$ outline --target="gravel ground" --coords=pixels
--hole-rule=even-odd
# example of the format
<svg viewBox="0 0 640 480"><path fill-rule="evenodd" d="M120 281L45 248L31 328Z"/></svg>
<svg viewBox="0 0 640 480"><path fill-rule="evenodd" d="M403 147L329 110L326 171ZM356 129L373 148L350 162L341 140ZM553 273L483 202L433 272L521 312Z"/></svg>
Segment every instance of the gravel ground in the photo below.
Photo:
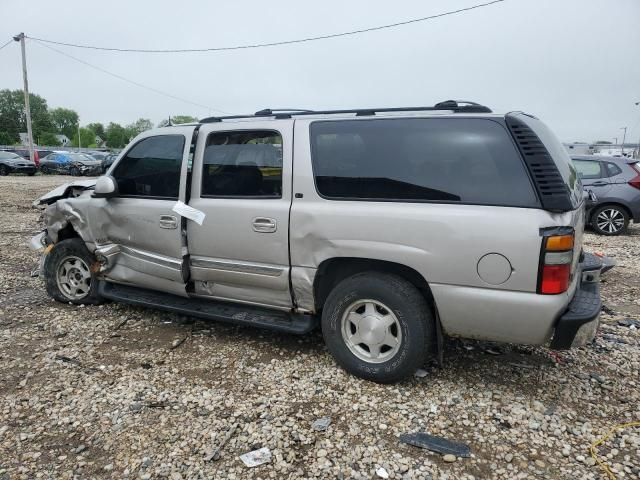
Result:
<svg viewBox="0 0 640 480"><path fill-rule="evenodd" d="M427 366L425 376L387 387L349 377L333 363L318 332L302 338L194 320L171 314L114 304L86 308L56 303L47 297L40 279L29 277L39 258L25 244L40 228L38 211L29 207L33 199L70 178L57 176L0 177L0 479L29 478L386 478L427 479L541 478L582 479L606 478L590 457L589 445L615 424L640 420L640 331L618 323L640 318L640 264L638 257L640 226L634 226L628 235L615 238L586 235L586 248L613 256L619 264L603 282L603 324L595 344L570 352L554 353L542 348L501 346L495 351L483 343L448 340L444 369ZM618 478L640 478L640 428L629 428L612 437L598 449ZM399 443L399 434L422 431L470 444L472 458L448 458ZM238 456L263 446L271 449L271 462L255 468L246 467ZM315 431L310 424L323 416L332 419L327 431ZM231 433L218 456L214 449Z"/></svg>

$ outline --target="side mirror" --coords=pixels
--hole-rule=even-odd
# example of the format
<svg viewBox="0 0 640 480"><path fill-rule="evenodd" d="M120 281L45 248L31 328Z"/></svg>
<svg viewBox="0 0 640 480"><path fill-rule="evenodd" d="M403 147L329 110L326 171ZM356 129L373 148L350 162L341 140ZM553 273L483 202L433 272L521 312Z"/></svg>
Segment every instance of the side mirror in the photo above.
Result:
<svg viewBox="0 0 640 480"><path fill-rule="evenodd" d="M118 188L117 183L114 177L107 175L103 175L98 178L95 184L93 198L108 198L116 196L118 192Z"/></svg>

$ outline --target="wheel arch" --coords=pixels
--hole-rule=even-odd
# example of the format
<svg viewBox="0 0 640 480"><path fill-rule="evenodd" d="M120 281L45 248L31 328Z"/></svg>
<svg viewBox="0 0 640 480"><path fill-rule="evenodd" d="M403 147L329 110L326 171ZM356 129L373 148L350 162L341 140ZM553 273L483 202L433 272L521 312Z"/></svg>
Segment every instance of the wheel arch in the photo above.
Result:
<svg viewBox="0 0 640 480"><path fill-rule="evenodd" d="M405 279L411 283L420 291L437 314L437 310L432 292L426 279L417 271L411 267L397 262L375 259L356 257L334 257L322 261L316 272L313 284L314 303L316 312L320 311L333 287L343 280L357 273L368 271L372 271L395 274Z"/></svg>

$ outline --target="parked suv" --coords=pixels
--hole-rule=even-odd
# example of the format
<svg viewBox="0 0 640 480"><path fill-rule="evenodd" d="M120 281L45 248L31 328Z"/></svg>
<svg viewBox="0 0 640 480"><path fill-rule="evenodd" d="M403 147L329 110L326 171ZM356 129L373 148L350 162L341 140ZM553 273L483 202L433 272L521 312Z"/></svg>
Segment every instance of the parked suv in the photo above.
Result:
<svg viewBox="0 0 640 480"><path fill-rule="evenodd" d="M410 375L431 356L441 354L442 335L566 348L584 345L593 338L600 318L599 262L582 251L584 204L581 182L564 148L541 121L525 113L494 114L482 105L449 101L430 107L328 111L261 111L246 117L212 117L195 124L164 127L142 133L131 142L104 177L60 186L36 202L45 206L46 229L32 243L45 248L43 271L48 293L61 302L85 304L110 299L206 318L303 334L320 325L327 346L338 363L354 375L380 382L393 382Z"/></svg>
<svg viewBox="0 0 640 480"><path fill-rule="evenodd" d="M572 156L573 163L577 170L585 190L591 190L597 197L596 203L590 207L587 213L588 222L596 232L605 235L618 235L626 231L630 220L640 223L640 163L635 159L623 157L607 157L590 155L588 156Z"/></svg>

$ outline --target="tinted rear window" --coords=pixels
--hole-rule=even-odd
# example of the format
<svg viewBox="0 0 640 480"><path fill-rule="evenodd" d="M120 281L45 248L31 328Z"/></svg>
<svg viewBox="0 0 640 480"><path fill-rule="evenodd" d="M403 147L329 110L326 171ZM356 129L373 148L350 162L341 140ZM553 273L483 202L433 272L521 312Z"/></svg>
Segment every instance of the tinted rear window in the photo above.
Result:
<svg viewBox="0 0 640 480"><path fill-rule="evenodd" d="M452 202L523 207L538 207L539 203L521 158L506 129L499 123L488 119L451 118L395 119L328 121L311 123L312 158L317 189L322 196L333 199L364 199L379 200Z"/></svg>

